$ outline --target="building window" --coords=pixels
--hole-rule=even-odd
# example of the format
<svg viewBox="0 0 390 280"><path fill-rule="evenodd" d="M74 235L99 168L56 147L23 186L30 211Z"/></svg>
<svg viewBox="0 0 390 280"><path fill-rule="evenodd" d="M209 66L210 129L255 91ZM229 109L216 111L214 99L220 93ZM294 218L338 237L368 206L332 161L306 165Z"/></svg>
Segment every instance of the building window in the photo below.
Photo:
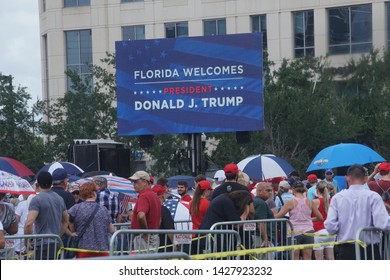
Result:
<svg viewBox="0 0 390 280"><path fill-rule="evenodd" d="M179 22L175 23L166 23L165 26L165 37L168 38L187 37L188 37L188 22Z"/></svg>
<svg viewBox="0 0 390 280"><path fill-rule="evenodd" d="M390 2L388 2L386 3L387 15L387 37L388 47L390 50Z"/></svg>
<svg viewBox="0 0 390 280"><path fill-rule="evenodd" d="M205 36L218 35L225 35L226 33L226 19L214 19L210 20L204 20L203 22L204 30L204 34Z"/></svg>
<svg viewBox="0 0 390 280"><path fill-rule="evenodd" d="M294 49L295 57L313 56L315 55L314 40L314 14L313 9L309 11L302 11L293 13L294 27Z"/></svg>
<svg viewBox="0 0 390 280"><path fill-rule="evenodd" d="M343 54L369 52L372 48L372 9L371 5L361 5L359 6L344 7L338 8L333 8L328 10L329 24L329 54Z"/></svg>
<svg viewBox="0 0 390 280"><path fill-rule="evenodd" d="M122 40L140 40L145 39L145 26L143 25L139 25L135 26L126 26L122 27Z"/></svg>
<svg viewBox="0 0 390 280"><path fill-rule="evenodd" d="M64 6L65 8L68 7L86 6L90 6L90 0L64 0Z"/></svg>
<svg viewBox="0 0 390 280"><path fill-rule="evenodd" d="M66 53L67 71L71 70L77 72L80 76L82 81L91 77L91 71L90 67L92 63L92 39L91 30L79 30L75 31L69 31L65 32L66 40ZM69 76L67 86L68 90L70 90L72 84ZM92 83L92 81L89 82Z"/></svg>
<svg viewBox="0 0 390 280"><path fill-rule="evenodd" d="M42 11L45 12L46 12L46 0L42 0Z"/></svg>
<svg viewBox="0 0 390 280"><path fill-rule="evenodd" d="M262 32L262 40L263 50L267 50L267 32L266 15L258 15L254 16L251 16L252 28L252 32Z"/></svg>

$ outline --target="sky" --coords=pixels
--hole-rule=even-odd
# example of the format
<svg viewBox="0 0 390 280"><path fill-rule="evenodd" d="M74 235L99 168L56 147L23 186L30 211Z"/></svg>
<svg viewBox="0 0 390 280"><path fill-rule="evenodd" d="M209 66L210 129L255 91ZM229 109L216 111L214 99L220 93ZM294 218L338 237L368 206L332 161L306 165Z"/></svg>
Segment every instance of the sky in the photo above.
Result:
<svg viewBox="0 0 390 280"><path fill-rule="evenodd" d="M41 70L40 45L39 22L38 0L0 0L0 72L4 75L11 75L14 77L13 84L16 90L19 85L27 88L26 92L30 94L32 98L31 104L35 102L37 98L42 99Z"/></svg>

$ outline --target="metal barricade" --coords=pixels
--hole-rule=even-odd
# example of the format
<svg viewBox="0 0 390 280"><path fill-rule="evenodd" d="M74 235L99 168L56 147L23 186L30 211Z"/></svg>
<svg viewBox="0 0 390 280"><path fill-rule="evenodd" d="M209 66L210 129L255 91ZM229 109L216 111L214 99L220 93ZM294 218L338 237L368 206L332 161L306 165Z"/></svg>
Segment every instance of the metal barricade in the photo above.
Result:
<svg viewBox="0 0 390 280"><path fill-rule="evenodd" d="M183 252L171 252L169 253L165 253L147 254L125 255L105 256L101 257L89 258L77 259L80 260L189 260L191 259L189 255Z"/></svg>
<svg viewBox="0 0 390 280"><path fill-rule="evenodd" d="M126 222L124 223L114 223L113 225L116 232L116 230L125 229L129 229L131 224L130 222Z"/></svg>
<svg viewBox="0 0 390 280"><path fill-rule="evenodd" d="M60 236L51 234L33 234L29 235L6 235L5 237L6 241L19 241L14 243L21 244L16 247L10 248L5 248L4 253L1 257L2 259L11 260L44 260L63 259L63 250L59 250L64 246L62 240Z"/></svg>
<svg viewBox="0 0 390 280"><path fill-rule="evenodd" d="M364 227L359 229L356 235L356 240L358 240L365 243L368 246L362 246L355 242L355 252L357 260L370 260L375 259L386 260L390 260L390 231L385 232L384 230L378 228L372 227ZM374 257L378 255L380 257Z"/></svg>
<svg viewBox="0 0 390 280"><path fill-rule="evenodd" d="M192 230L192 220L181 220L177 221L174 221L174 225L176 230Z"/></svg>
<svg viewBox="0 0 390 280"><path fill-rule="evenodd" d="M183 252L189 255L194 255L219 252L228 251L234 251L239 249L241 245L241 240L239 234L233 230L145 230L127 230L123 229L115 232L112 236L110 242L110 256L123 255L150 254L173 252ZM224 242L221 247L221 240L229 240L229 242ZM212 259L219 259L218 256Z"/></svg>
<svg viewBox="0 0 390 280"><path fill-rule="evenodd" d="M269 247L275 247L275 250L266 250L269 252L256 254L250 254L243 258L250 259L254 259L271 260L276 259L287 260L292 258L294 252L289 249L289 251L278 250L278 248L290 245L294 245L294 239L293 226L289 220L283 218L281 219L246 220L245 221L223 222L217 223L212 226L210 230L235 230L239 233L244 249L248 250ZM264 242L263 238L264 229L268 238L268 245ZM288 233L291 233L291 237L287 242L287 237ZM292 255L288 253L292 252Z"/></svg>

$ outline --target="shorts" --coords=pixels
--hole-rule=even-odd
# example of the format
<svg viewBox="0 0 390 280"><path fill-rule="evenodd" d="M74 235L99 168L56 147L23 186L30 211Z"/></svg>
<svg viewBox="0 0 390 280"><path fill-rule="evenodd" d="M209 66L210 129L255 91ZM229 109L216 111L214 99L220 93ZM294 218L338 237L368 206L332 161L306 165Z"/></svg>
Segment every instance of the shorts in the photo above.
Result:
<svg viewBox="0 0 390 280"><path fill-rule="evenodd" d="M315 233L315 234L328 235L330 236L314 236L314 243L318 244L319 243L335 242L336 238L336 236L334 235L329 235L329 234L326 229L323 229L316 232ZM318 250L322 250L325 248L334 248L334 245L325 245L327 246L316 247L312 249L316 251Z"/></svg>
<svg viewBox="0 0 390 280"><path fill-rule="evenodd" d="M298 234L300 235L295 235L294 238L295 242L294 245L309 244L313 244L314 242L314 238L313 236L309 236L302 234ZM288 237L287 242L288 245L293 245L292 242L292 237ZM306 233L314 233L314 231L309 231Z"/></svg>

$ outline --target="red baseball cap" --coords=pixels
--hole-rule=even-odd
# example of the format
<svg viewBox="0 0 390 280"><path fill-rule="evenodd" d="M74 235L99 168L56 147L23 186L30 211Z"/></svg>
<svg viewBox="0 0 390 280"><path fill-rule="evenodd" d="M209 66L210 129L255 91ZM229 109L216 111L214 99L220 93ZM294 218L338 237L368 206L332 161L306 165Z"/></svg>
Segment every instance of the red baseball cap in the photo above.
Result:
<svg viewBox="0 0 390 280"><path fill-rule="evenodd" d="M383 171L390 172L390 164L387 162L383 162L379 165L378 169L379 171Z"/></svg>
<svg viewBox="0 0 390 280"><path fill-rule="evenodd" d="M154 184L154 180L152 176L150 174L150 183L153 184Z"/></svg>
<svg viewBox="0 0 390 280"><path fill-rule="evenodd" d="M198 184L200 188L200 189L205 190L212 190L212 188L209 181L205 180L201 181Z"/></svg>
<svg viewBox="0 0 390 280"><path fill-rule="evenodd" d="M239 171L238 166L236 164L232 163L228 164L224 167L224 170L225 174L237 174Z"/></svg>
<svg viewBox="0 0 390 280"><path fill-rule="evenodd" d="M165 194L167 191L163 186L159 185L154 185L156 186L152 187L152 191L153 191L159 196Z"/></svg>
<svg viewBox="0 0 390 280"><path fill-rule="evenodd" d="M314 174L309 174L307 178L307 179L309 182L314 181L318 181L318 177Z"/></svg>

